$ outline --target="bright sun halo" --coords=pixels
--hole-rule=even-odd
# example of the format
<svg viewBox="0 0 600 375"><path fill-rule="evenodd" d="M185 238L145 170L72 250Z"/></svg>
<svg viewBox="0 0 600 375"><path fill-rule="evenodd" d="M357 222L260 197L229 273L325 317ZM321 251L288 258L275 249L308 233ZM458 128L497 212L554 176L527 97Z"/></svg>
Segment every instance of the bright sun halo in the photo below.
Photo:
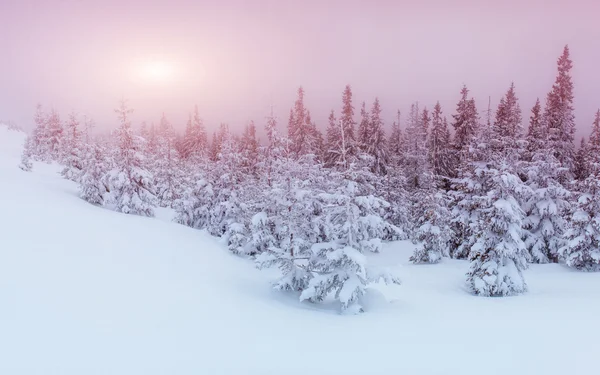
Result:
<svg viewBox="0 0 600 375"><path fill-rule="evenodd" d="M162 61L152 61L144 64L141 69L141 75L144 80L151 82L167 82L173 79L174 74L174 70L172 65L166 62Z"/></svg>

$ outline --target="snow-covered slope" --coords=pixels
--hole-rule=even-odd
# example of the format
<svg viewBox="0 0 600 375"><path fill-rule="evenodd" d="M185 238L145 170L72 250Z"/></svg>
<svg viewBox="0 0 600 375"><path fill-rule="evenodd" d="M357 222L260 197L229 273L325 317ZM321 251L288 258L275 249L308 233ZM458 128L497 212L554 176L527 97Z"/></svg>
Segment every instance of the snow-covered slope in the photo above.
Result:
<svg viewBox="0 0 600 375"><path fill-rule="evenodd" d="M373 261L389 265L401 265L402 286L383 289L389 304L376 292L369 296L367 313L356 316L340 316L333 310L298 303L295 297L269 290L270 273L255 270L250 262L229 254L216 240L201 232L161 220L123 215L87 204L78 198L75 184L61 179L55 166L36 163L31 174L17 169L24 135L0 126L0 374L144 374L345 374L572 374L595 373L595 360L600 350L600 274L575 272L558 265L533 266L526 274L531 292L516 298L485 298L468 295L463 286L467 262L446 260L440 265L414 266L406 263L413 246L405 242L390 244L381 255L374 256Z"/></svg>

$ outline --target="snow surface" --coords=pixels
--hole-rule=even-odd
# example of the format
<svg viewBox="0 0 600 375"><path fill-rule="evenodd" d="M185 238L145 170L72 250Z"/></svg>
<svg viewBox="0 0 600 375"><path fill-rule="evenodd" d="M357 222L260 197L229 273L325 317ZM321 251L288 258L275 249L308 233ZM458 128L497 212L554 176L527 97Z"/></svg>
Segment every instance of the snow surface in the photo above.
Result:
<svg viewBox="0 0 600 375"><path fill-rule="evenodd" d="M78 198L76 184L60 178L57 166L35 163L32 174L18 169L24 135L0 126L0 374L87 374L249 374L370 374L504 374L580 374L597 372L596 358L600 350L600 273L580 273L559 265L533 265L525 274L530 292L518 297L487 298L468 295L464 283L468 262L445 259L437 265L411 265L408 261L414 246L407 241L385 245L381 254L368 255L380 266L400 267L401 286L383 286L367 296L366 313L352 316L337 314L337 307L324 307L298 302L298 296L272 291L269 286L273 273L254 269L250 261L232 255L216 240L202 232L169 222L172 212L159 210L155 219L120 214L91 205Z"/></svg>

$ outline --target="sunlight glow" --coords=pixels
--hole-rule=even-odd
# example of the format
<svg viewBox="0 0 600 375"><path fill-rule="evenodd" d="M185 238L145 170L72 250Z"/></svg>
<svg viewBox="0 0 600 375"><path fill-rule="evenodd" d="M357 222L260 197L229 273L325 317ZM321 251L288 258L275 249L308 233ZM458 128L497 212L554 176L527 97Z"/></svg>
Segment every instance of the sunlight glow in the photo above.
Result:
<svg viewBox="0 0 600 375"><path fill-rule="evenodd" d="M174 66L164 61L152 61L146 63L142 65L141 69L140 74L143 79L148 82L159 82L163 83L172 81L174 77L175 71Z"/></svg>

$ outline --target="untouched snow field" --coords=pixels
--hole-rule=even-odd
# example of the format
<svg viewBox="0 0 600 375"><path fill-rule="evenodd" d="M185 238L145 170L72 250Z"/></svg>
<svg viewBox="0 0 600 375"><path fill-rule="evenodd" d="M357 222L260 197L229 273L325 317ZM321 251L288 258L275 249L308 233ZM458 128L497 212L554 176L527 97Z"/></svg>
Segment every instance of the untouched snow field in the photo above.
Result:
<svg viewBox="0 0 600 375"><path fill-rule="evenodd" d="M520 297L486 298L469 295L463 286L468 263L445 259L441 265L414 266L407 262L413 246L408 242L390 243L382 254L371 257L373 262L399 267L402 286L386 287L368 296L365 315L341 316L333 309L297 302L296 296L274 292L268 286L274 272L256 270L250 261L235 257L205 233L168 222L169 210L160 210L158 219L128 216L90 205L78 198L76 185L59 177L56 166L36 163L31 174L17 169L24 135L0 125L0 374L88 375L99 374L147 375L154 374L328 374L454 374L458 375L525 374L596 374L600 351L600 274L574 272L560 265L532 266L526 274L530 292Z"/></svg>

